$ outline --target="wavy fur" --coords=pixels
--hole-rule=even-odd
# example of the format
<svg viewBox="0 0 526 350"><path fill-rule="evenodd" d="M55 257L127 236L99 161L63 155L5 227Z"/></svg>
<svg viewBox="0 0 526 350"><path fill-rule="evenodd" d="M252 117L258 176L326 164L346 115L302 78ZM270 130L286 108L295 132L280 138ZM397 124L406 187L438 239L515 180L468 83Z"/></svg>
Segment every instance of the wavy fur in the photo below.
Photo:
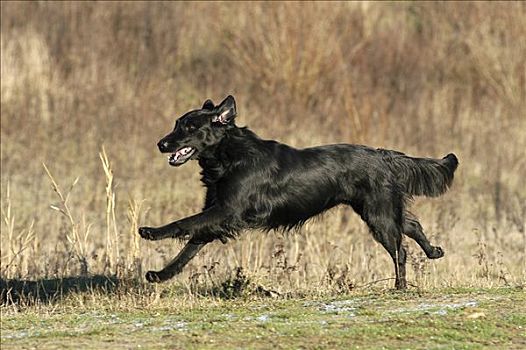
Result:
<svg viewBox="0 0 526 350"><path fill-rule="evenodd" d="M422 195L431 197L435 197L444 193L451 185L454 177L454 173L458 165L458 160L456 156L451 153L441 159L423 158L413 158L399 152L386 150L378 150L385 154L386 165L395 173L397 180L403 187L403 191L409 195Z"/></svg>
<svg viewBox="0 0 526 350"><path fill-rule="evenodd" d="M139 232L143 238L154 240L166 238L189 238L189 242L178 256L162 271L147 273L148 281L162 281L172 277L207 243L217 239L225 243L247 229L269 230L274 229L289 230L300 226L311 218L337 205L349 205L367 223L374 237L388 252L395 263L396 288L405 288L405 250L401 243L403 234L415 240L429 257L435 259L443 256L442 248L431 246L416 218L409 214L405 206L407 199L414 195L436 196L444 192L451 184L458 160L452 153L442 159L413 158L396 151L376 149L361 145L341 144L299 149L271 140L263 140L247 128L238 128L234 122L236 112L234 99L230 96L217 107L208 99L201 109L190 112L179 118L173 131L159 142L161 152L171 152L170 165L179 166L191 159L197 159L202 169L202 181L207 190L203 212L158 228L144 227Z"/></svg>

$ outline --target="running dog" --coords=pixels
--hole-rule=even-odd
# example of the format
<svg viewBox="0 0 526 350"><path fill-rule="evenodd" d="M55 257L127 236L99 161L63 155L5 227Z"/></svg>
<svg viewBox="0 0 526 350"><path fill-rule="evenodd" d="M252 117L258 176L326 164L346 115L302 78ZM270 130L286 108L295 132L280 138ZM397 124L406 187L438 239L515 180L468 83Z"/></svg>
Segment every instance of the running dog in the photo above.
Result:
<svg viewBox="0 0 526 350"><path fill-rule="evenodd" d="M247 128L236 126L235 121L237 115L235 97L229 96L217 106L210 100L205 101L202 108L190 111L177 119L174 130L157 142L161 153L169 153L169 164L177 168L190 160L197 160L202 169L202 181L207 191L203 211L161 227L141 227L138 232L143 239L154 240L170 238L188 239L187 245L162 271L148 271L145 278L150 282L160 282L173 278L208 243L217 239L225 243L247 229L271 230L276 229L289 230L299 227L309 219L337 205L348 205L366 222L373 236L389 253L394 263L397 289L406 289L406 253L402 244L403 234L415 240L430 259L439 259L445 254L440 247L431 245L416 217L408 212L405 205L414 196L439 196L451 186L458 163L457 157L451 153L441 159L411 157L400 152L351 144L339 144L299 149L271 140L263 140Z"/></svg>

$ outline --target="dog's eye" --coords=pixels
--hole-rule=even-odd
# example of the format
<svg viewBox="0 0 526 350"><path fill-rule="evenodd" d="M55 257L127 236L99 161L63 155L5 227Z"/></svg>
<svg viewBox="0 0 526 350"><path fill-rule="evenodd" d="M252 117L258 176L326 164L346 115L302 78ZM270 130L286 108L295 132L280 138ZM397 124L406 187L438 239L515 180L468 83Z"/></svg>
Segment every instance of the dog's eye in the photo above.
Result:
<svg viewBox="0 0 526 350"><path fill-rule="evenodd" d="M187 131L193 131L197 129L196 125L192 124L188 123L190 124L186 124L186 126L185 126Z"/></svg>

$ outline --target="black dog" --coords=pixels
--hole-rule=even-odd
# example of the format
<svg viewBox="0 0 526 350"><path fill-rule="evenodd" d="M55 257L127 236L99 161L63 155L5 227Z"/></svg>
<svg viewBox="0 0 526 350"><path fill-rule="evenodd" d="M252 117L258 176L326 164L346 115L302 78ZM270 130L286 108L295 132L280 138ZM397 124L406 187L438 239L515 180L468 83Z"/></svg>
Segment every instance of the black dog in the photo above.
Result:
<svg viewBox="0 0 526 350"><path fill-rule="evenodd" d="M149 271L145 278L151 282L165 281L180 272L205 244L217 239L224 243L244 229L290 229L300 226L310 218L340 204L350 205L368 225L374 237L387 250L394 262L396 278L395 288L402 289L406 287L405 266L406 254L402 244L402 233L414 239L431 260L444 256L441 248L430 244L416 218L409 214L405 207L406 202L414 195L437 196L445 192L451 184L459 161L453 153L441 159L413 158L399 152L356 145L344 144L298 149L274 141L261 139L247 128L235 126L236 109L234 97L229 96L216 107L211 100L207 100L201 109L188 112L177 120L174 130L158 143L159 151L170 154L169 165L179 166L191 159L197 159L202 169L202 181L207 189L203 212L158 228L143 227L138 230L142 238L152 240L189 237L189 241L179 254L160 272Z"/></svg>

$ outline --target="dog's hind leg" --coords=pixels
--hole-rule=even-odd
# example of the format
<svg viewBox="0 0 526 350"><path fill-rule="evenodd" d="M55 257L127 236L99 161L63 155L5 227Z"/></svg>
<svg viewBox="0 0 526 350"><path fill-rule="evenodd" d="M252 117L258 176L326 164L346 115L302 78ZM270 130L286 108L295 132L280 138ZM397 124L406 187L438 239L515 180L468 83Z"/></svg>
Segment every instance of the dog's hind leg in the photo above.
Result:
<svg viewBox="0 0 526 350"><path fill-rule="evenodd" d="M443 257L444 253L441 247L431 245L424 233L421 225L415 218L411 218L406 215L404 215L403 230L404 234L416 241L423 250L429 259L437 259Z"/></svg>
<svg viewBox="0 0 526 350"><path fill-rule="evenodd" d="M164 268L160 271L148 271L145 277L148 282L162 282L167 280L180 273L186 264L207 244L205 243L196 243L191 240L191 241L187 243L175 258Z"/></svg>
<svg viewBox="0 0 526 350"><path fill-rule="evenodd" d="M405 289L407 285L406 278L406 253L404 248L402 245L402 235L395 225L389 224L384 224L378 225L375 223L368 223L373 233L374 238L388 251L394 263L396 280L395 285L395 289Z"/></svg>
<svg viewBox="0 0 526 350"><path fill-rule="evenodd" d="M371 197L365 200L363 210L362 216L371 230L374 238L385 248L390 255L394 263L396 279L395 284L395 289L405 289L407 285L406 278L406 253L402 243L402 224L403 202L396 192L380 192L371 195Z"/></svg>

